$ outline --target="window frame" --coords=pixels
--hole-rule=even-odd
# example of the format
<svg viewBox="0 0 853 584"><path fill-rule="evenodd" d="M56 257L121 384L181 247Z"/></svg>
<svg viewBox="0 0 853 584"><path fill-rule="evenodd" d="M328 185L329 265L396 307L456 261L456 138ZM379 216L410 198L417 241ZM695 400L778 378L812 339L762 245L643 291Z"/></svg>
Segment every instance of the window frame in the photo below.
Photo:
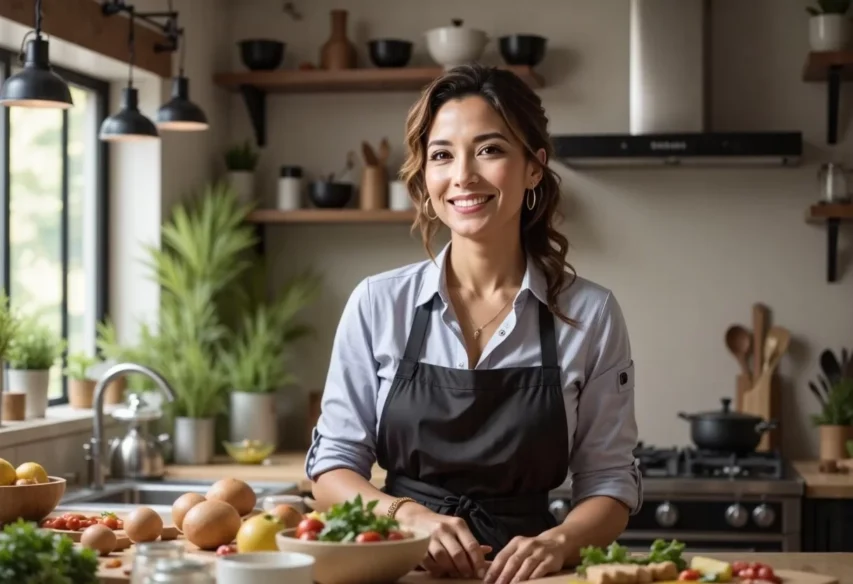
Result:
<svg viewBox="0 0 853 584"><path fill-rule="evenodd" d="M98 276L94 279L95 307L95 323L104 322L108 314L109 270L109 239L110 235L109 214L109 145L96 137L96 171L95 267ZM0 105L0 283L11 299L11 259L10 226L11 179L10 164L10 145L11 133L9 108ZM67 339L68 325L69 228L69 177L67 151L68 143L68 110L63 110L62 146L63 154L61 188L62 209L61 214L61 241L60 256L62 264L62 338ZM104 119L110 114L110 83L57 65L52 65L53 70L68 82L90 91L96 101L96 134ZM19 52L0 46L0 83L9 77L19 57ZM49 399L49 406L68 404L68 381L66 375L61 374L62 397ZM63 370L67 362L67 351L63 351L61 362ZM96 355L97 347L86 348Z"/></svg>

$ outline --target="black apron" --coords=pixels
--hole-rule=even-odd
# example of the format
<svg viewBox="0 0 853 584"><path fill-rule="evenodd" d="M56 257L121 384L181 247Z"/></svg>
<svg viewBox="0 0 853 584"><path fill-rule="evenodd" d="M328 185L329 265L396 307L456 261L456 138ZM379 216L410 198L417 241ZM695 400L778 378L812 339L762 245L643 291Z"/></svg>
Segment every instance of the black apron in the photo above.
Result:
<svg viewBox="0 0 853 584"><path fill-rule="evenodd" d="M569 463L568 429L562 390L553 315L537 300L542 366L478 370L449 368L419 362L432 310L439 304L435 297L417 308L403 357L389 391L378 428L377 461L388 472L384 492L397 497L411 497L434 512L463 517L478 542L494 548L487 558L491 559L515 536L533 537L557 525L549 509L548 493L566 481Z"/></svg>

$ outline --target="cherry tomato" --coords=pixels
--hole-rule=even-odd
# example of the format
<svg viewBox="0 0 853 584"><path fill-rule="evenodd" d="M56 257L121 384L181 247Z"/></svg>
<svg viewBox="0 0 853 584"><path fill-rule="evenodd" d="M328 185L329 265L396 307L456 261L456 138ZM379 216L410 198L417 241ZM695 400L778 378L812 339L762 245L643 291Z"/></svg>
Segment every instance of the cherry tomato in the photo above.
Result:
<svg viewBox="0 0 853 584"><path fill-rule="evenodd" d="M317 537L317 532L310 531L306 531L298 535L298 539L308 541L316 541L318 536Z"/></svg>
<svg viewBox="0 0 853 584"><path fill-rule="evenodd" d="M756 571L760 569L765 566L765 564L758 562L752 562L749 567L755 571Z"/></svg>
<svg viewBox="0 0 853 584"><path fill-rule="evenodd" d="M749 563L744 561L736 561L732 563L732 572L736 575L741 571L749 567Z"/></svg>
<svg viewBox="0 0 853 584"><path fill-rule="evenodd" d="M387 538L388 541L392 541L401 540L405 539L405 535L402 533L398 531L389 531Z"/></svg>
<svg viewBox="0 0 853 584"><path fill-rule="evenodd" d="M691 569L686 569L681 572L678 578L679 581L697 581L701 577L701 573L697 570Z"/></svg>
<svg viewBox="0 0 853 584"><path fill-rule="evenodd" d="M323 522L313 518L304 518L298 525L296 533L297 537L299 537L303 534L307 532L312 532L317 533L321 531L324 527Z"/></svg>
<svg viewBox="0 0 853 584"><path fill-rule="evenodd" d="M356 538L356 543L366 543L382 541L382 536L378 532L372 531L368 531L359 534Z"/></svg>
<svg viewBox="0 0 853 584"><path fill-rule="evenodd" d="M754 579L755 577L755 571L750 567L751 568L746 568L740 571L737 575L739 577L745 579Z"/></svg>
<svg viewBox="0 0 853 584"><path fill-rule="evenodd" d="M217 548L216 553L217 556L223 556L230 555L236 553L236 549L234 545L222 545Z"/></svg>
<svg viewBox="0 0 853 584"><path fill-rule="evenodd" d="M63 517L59 517L54 519L53 523L52 528L58 530L65 530L66 528L66 519Z"/></svg>
<svg viewBox="0 0 853 584"><path fill-rule="evenodd" d="M66 525L67 529L73 531L77 531L80 527L80 518L72 517L66 520Z"/></svg>
<svg viewBox="0 0 853 584"><path fill-rule="evenodd" d="M764 580L773 581L775 573L771 567L765 565L758 569L756 573L756 578Z"/></svg>
<svg viewBox="0 0 853 584"><path fill-rule="evenodd" d="M118 529L118 520L114 517L107 517L102 520L103 525L113 530Z"/></svg>

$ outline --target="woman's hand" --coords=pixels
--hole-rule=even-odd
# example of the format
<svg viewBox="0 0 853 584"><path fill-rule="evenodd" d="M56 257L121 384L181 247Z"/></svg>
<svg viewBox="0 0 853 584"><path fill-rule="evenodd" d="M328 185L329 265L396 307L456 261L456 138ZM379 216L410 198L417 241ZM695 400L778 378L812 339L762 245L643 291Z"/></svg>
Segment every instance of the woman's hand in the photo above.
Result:
<svg viewBox="0 0 853 584"><path fill-rule="evenodd" d="M542 577L560 570L564 567L564 552L560 542L555 539L540 536L532 538L519 536L512 539L497 555L492 563L485 577L485 583L490 584L507 584L521 582Z"/></svg>
<svg viewBox="0 0 853 584"><path fill-rule="evenodd" d="M491 547L481 545L471 533L465 521L458 517L441 515L419 505L408 503L399 509L397 516L401 524L432 533L427 555L422 563L422 567L436 577L484 578L487 567L484 555L491 551Z"/></svg>

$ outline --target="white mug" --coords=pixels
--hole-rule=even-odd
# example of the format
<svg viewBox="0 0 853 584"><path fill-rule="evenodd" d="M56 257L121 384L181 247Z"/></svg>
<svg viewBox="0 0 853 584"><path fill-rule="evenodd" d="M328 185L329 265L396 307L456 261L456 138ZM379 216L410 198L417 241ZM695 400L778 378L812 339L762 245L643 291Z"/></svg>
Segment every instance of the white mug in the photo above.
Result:
<svg viewBox="0 0 853 584"><path fill-rule="evenodd" d="M286 582L290 584L313 584L313 572L314 558L306 554L279 551L275 551L237 554L218 557L216 563L216 584L268 584L278 582Z"/></svg>
<svg viewBox="0 0 853 584"><path fill-rule="evenodd" d="M390 182L389 191L389 209L396 211L404 211L412 208L412 204L405 182L398 180Z"/></svg>

